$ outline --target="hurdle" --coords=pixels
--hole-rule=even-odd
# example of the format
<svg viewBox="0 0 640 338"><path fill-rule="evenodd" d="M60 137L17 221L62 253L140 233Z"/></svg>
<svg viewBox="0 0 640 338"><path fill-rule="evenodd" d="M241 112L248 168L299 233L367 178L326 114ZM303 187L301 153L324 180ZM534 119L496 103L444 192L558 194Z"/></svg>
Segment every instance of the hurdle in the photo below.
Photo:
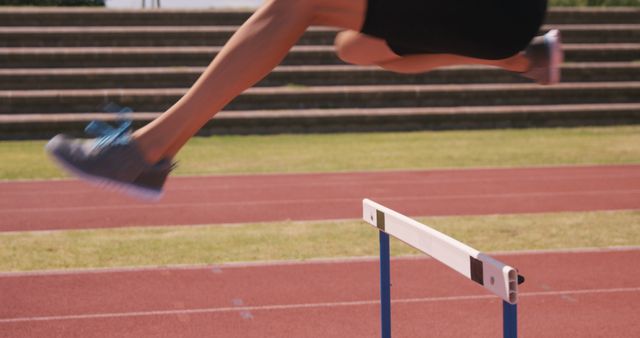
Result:
<svg viewBox="0 0 640 338"><path fill-rule="evenodd" d="M421 223L368 199L363 199L363 220L379 230L380 254L380 286L381 308L381 337L386 338L391 338L391 305L390 252L389 235L394 237L430 256L478 284L502 299L503 307L503 338L517 338L517 315L518 285L524 282L524 277L518 274L517 270L500 262L495 259Z"/></svg>

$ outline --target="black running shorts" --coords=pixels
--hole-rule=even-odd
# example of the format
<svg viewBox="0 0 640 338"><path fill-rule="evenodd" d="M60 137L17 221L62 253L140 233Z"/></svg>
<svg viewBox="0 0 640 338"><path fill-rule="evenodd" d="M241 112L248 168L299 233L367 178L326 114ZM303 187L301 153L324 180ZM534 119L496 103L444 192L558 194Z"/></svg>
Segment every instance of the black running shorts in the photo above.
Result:
<svg viewBox="0 0 640 338"><path fill-rule="evenodd" d="M362 33L379 38L384 39L392 50L399 55L446 53L485 59L502 59L516 54L524 49L538 32L545 16L548 0L368 0L368 7Z"/></svg>

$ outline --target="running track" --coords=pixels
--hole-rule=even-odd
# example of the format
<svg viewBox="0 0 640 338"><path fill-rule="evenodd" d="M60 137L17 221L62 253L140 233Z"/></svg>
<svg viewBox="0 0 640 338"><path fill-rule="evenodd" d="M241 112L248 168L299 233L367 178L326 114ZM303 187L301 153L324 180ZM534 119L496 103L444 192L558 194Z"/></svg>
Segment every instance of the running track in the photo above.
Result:
<svg viewBox="0 0 640 338"><path fill-rule="evenodd" d="M212 224L266 221L338 219L360 218L362 199L366 197L411 216L518 213L635 209L640 209L640 165L605 166L409 171L354 173L185 177L171 178L167 185L167 195L158 203L144 203L113 193L107 193L73 180L17 182L0 182L0 231L42 230L142 226Z"/></svg>
<svg viewBox="0 0 640 338"><path fill-rule="evenodd" d="M344 261L188 268L0 275L0 337L239 337L375 337L379 335L377 262L370 260ZM519 319L521 337L639 337L638 304L640 300L640 247L622 250L515 254L496 256L501 260L517 267L528 278L521 288ZM480 287L430 259L399 259L392 261L392 324L395 337L501 337L501 302Z"/></svg>
<svg viewBox="0 0 640 338"><path fill-rule="evenodd" d="M360 217L360 200L367 196L410 215L434 215L640 209L640 166L618 166L368 173L177 178L169 182L167 197L159 204L142 204L111 194L102 193L73 181L0 183L0 231L144 225L188 224ZM377 265L371 259L306 263L235 265L186 268L51 272L0 275L0 337L374 337L378 334ZM640 301L640 257L640 247L618 250L515 254L499 256L502 261L517 267L528 279L521 289L520 332L522 337L597 337L640 336L637 305ZM479 287L429 259L399 259L392 262L393 328L395 337L496 337L500 335L500 302Z"/></svg>

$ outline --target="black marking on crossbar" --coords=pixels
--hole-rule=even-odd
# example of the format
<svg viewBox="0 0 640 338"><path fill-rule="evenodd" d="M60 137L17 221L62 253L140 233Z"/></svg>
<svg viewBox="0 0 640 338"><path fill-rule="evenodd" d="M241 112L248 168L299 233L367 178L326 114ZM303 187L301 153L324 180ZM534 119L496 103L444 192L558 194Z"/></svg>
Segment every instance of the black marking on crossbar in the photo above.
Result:
<svg viewBox="0 0 640 338"><path fill-rule="evenodd" d="M471 279L481 285L484 285L483 278L483 262L475 258L470 256L470 269Z"/></svg>
<svg viewBox="0 0 640 338"><path fill-rule="evenodd" d="M377 228L383 231L385 231L385 216L384 212L380 211L381 210L376 210L376 224Z"/></svg>
<svg viewBox="0 0 640 338"><path fill-rule="evenodd" d="M522 275L518 275L517 277L517 281L518 285L523 284L525 281L525 277Z"/></svg>

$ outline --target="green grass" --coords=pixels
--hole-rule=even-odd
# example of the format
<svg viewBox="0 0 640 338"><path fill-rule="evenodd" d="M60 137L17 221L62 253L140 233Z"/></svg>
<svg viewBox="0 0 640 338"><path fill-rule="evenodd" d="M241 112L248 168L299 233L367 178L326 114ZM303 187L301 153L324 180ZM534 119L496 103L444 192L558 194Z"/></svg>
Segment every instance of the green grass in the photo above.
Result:
<svg viewBox="0 0 640 338"><path fill-rule="evenodd" d="M640 126L617 127L536 129L391 133L360 133L253 136L232 136L198 137L191 140L179 155L180 166L175 174L183 175L254 173L326 172L410 169L559 165L640 163ZM0 141L0 179L30 179L59 178L64 176L46 157L43 150L44 141Z"/></svg>
<svg viewBox="0 0 640 338"><path fill-rule="evenodd" d="M171 265L180 264L206 264L245 261L288 260L305 260L317 258L372 256L377 254L377 231L364 223L356 220L337 222L296 222L184 227L166 227L34 232L0 233L0 271L22 271L52 269ZM425 223L482 251L497 251L622 246L640 246L640 211L602 212L450 217L423 219ZM407 246L396 241L392 245L393 255L411 255L417 253Z"/></svg>

